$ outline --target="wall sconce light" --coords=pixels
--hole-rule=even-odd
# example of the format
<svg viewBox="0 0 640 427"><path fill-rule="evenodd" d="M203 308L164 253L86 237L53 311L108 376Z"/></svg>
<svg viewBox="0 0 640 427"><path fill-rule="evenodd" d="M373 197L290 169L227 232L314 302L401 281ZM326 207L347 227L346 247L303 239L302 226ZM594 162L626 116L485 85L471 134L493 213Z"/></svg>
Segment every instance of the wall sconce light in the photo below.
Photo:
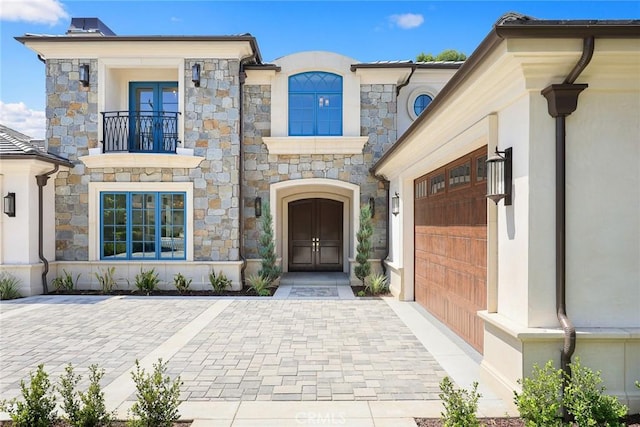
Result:
<svg viewBox="0 0 640 427"><path fill-rule="evenodd" d="M89 86L90 78L90 71L89 64L83 64L79 66L79 80L85 88Z"/></svg>
<svg viewBox="0 0 640 427"><path fill-rule="evenodd" d="M15 193L11 192L9 192L4 198L4 203L3 210L6 215L10 217L15 217Z"/></svg>
<svg viewBox="0 0 640 427"><path fill-rule="evenodd" d="M371 215L371 217L372 219L375 215L375 199L372 197L370 197L369 200L369 207Z"/></svg>
<svg viewBox="0 0 640 427"><path fill-rule="evenodd" d="M261 217L262 213L262 203L261 196L260 198L259 196L255 198L255 216L257 217Z"/></svg>
<svg viewBox="0 0 640 427"><path fill-rule="evenodd" d="M201 67L199 63L197 63L192 66L192 83L193 81L195 87L200 87L200 81L201 77L200 73L201 71Z"/></svg>
<svg viewBox="0 0 640 427"><path fill-rule="evenodd" d="M504 198L506 207L512 204L512 149L511 147L499 152L497 148L494 155L488 158L486 162L487 168L487 196L497 204L500 200Z"/></svg>
<svg viewBox="0 0 640 427"><path fill-rule="evenodd" d="M399 195L396 191L395 194L392 198L391 202L392 208L392 213L395 217L399 214L400 208L400 203L399 205L400 199Z"/></svg>

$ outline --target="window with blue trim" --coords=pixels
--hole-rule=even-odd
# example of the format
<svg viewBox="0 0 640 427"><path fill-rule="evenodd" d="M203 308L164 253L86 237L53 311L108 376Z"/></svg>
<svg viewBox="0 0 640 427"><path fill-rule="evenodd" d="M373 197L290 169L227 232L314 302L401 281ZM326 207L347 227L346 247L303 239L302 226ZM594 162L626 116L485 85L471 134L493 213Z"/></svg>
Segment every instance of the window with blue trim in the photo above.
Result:
<svg viewBox="0 0 640 427"><path fill-rule="evenodd" d="M341 76L335 74L323 72L307 72L289 76L289 136L342 136L342 101L343 81Z"/></svg>
<svg viewBox="0 0 640 427"><path fill-rule="evenodd" d="M154 260L185 260L185 233L186 227L185 216L185 193L147 192L102 192L100 197L101 209L101 259Z"/></svg>
<svg viewBox="0 0 640 427"><path fill-rule="evenodd" d="M415 99L414 104L414 113L418 116L425 110L432 101L432 97L426 94L421 94Z"/></svg>

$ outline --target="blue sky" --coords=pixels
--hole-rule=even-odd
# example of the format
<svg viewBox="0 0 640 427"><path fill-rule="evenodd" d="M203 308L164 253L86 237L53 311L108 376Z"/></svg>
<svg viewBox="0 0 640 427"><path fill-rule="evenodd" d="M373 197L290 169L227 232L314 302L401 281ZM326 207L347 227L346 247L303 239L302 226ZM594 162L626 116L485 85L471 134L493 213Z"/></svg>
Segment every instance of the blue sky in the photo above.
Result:
<svg viewBox="0 0 640 427"><path fill-rule="evenodd" d="M640 19L640 1L348 1L186 1L0 0L0 122L35 137L42 137L44 133L45 83L44 66L33 52L13 39L26 33L64 34L72 17L98 17L118 35L228 35L249 33L256 37L264 62L295 52L310 50L327 50L349 56L359 61L414 59L421 52L436 54L445 49L457 49L469 55L489 32L494 22L505 12L515 11L542 19Z"/></svg>

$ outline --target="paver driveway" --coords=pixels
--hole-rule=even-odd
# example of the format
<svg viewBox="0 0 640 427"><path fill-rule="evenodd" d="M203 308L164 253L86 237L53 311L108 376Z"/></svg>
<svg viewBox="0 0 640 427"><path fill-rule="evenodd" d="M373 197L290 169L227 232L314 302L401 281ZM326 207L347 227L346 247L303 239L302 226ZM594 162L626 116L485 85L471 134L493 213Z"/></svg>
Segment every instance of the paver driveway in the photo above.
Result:
<svg viewBox="0 0 640 427"><path fill-rule="evenodd" d="M478 378L479 357L453 337L417 304L400 302L393 299L316 299L317 295L297 295L292 288L287 297L292 299L165 297L137 297L41 296L0 303L0 399L18 397L20 382L42 362L54 383L70 361L84 377L79 389L86 389L88 365L95 363L107 370L102 382L107 407L124 419L135 397L135 388L131 376L137 358L147 371L160 358L168 362L168 372L173 377L180 375L183 382L180 414L187 419L195 419L194 427L298 426L304 424L324 423L355 426L414 426L413 417L438 417L442 408L438 396L440 379L447 374L463 388ZM480 415L499 416L511 409L481 384Z"/></svg>
<svg viewBox="0 0 640 427"><path fill-rule="evenodd" d="M1 306L0 327L0 394L3 399L19 395L19 382L42 362L53 379L57 379L71 361L82 374L92 362L106 369L103 385L112 404L131 399L134 390L129 373L137 358L148 366L160 357L168 361L169 374L183 379L183 398L190 401L245 400L390 400L437 399L438 383L445 374L442 368L383 300L377 299L347 301L333 300L283 300L191 298L117 297L33 297Z"/></svg>

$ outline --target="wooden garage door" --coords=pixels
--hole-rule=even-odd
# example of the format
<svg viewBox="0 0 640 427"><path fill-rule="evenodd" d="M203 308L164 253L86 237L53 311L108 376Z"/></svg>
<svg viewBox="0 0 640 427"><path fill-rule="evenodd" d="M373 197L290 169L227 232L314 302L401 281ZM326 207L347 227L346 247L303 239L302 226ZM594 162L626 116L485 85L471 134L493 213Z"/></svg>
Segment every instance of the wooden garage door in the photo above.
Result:
<svg viewBox="0 0 640 427"><path fill-rule="evenodd" d="M415 180L415 299L478 351L483 352L483 324L475 313L486 308L486 237L487 233L486 188L486 170L487 148L484 147Z"/></svg>

